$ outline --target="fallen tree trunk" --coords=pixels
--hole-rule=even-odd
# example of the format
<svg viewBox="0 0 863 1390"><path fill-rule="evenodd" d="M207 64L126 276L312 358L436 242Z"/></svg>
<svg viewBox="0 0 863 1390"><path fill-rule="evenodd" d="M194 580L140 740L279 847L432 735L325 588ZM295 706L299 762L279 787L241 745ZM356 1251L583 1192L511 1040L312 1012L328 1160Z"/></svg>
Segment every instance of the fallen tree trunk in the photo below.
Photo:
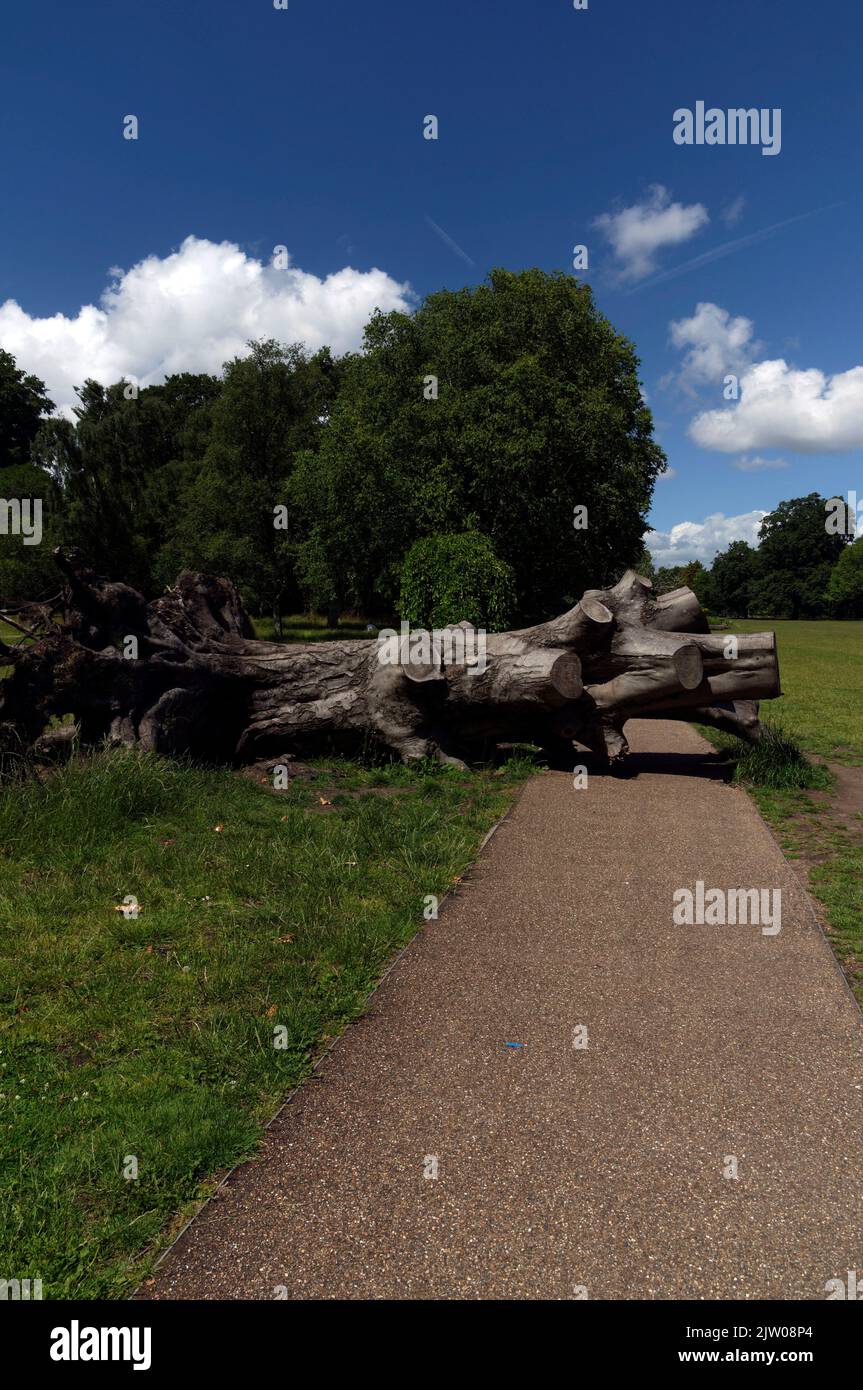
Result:
<svg viewBox="0 0 863 1390"><path fill-rule="evenodd" d="M446 763L475 755L491 741L528 741L559 750L575 740L614 763L626 756L625 721L633 717L680 718L717 725L754 740L762 733L755 701L780 694L775 642L771 632L728 639L711 634L694 594L686 588L654 598L650 582L629 570L612 589L588 592L567 614L520 631L484 635L463 624L435 634L408 633L299 646L257 641L236 590L228 581L185 572L163 597L150 604L128 586L103 580L87 569L79 555L54 553L67 581L57 608L66 614L59 625L47 608L18 643L0 646L0 664L12 664L12 676L0 685L0 725L7 744L45 745L51 720L71 713L85 747L105 741L225 763L332 750L351 751L373 738L406 761L428 755Z"/></svg>

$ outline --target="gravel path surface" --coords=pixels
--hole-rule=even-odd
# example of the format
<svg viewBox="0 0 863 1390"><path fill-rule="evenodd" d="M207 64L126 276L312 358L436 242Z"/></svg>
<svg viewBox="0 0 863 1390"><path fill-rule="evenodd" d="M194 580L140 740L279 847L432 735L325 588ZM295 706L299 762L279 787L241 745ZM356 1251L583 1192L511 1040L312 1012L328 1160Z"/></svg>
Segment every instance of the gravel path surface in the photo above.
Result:
<svg viewBox="0 0 863 1390"><path fill-rule="evenodd" d="M240 1167L176 1244L140 1297L168 1299L376 1298L823 1299L825 1282L863 1264L863 1020L795 876L745 793L718 781L705 743L686 725L635 720L627 726L637 778L592 777L583 791L564 773L537 774L490 841L468 880L410 945L356 1024L270 1128L259 1160ZM699 881L708 888L781 888L782 930L770 936L758 925L674 925L672 894Z"/></svg>

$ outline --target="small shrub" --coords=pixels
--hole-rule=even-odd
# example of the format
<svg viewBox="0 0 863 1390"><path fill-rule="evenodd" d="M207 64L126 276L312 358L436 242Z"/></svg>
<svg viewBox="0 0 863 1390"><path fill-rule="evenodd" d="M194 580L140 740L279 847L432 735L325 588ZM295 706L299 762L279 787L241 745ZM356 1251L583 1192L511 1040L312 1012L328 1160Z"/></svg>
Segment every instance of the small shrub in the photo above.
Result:
<svg viewBox="0 0 863 1390"><path fill-rule="evenodd" d="M779 790L798 788L823 789L830 785L830 775L827 769L809 761L795 739L785 731L780 723L766 726L766 734L755 744L745 745L735 767L734 780L755 786Z"/></svg>
<svg viewBox="0 0 863 1390"><path fill-rule="evenodd" d="M512 620L516 601L514 576L510 566L498 558L490 541L480 532L470 531L460 534L438 535L422 538L415 542L405 558L401 579L400 613L403 619L417 627L433 629L466 620L491 632L506 629Z"/></svg>

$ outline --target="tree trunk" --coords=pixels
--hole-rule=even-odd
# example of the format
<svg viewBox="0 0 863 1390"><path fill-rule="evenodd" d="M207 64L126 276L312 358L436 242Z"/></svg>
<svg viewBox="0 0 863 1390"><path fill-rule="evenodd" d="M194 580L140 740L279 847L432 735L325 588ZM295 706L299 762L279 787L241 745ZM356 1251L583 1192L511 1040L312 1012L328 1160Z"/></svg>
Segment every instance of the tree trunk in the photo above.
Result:
<svg viewBox="0 0 863 1390"><path fill-rule="evenodd" d="M373 738L405 760L431 755L444 763L477 754L490 740L527 741L554 748L574 739L613 763L626 756L625 723L631 716L686 719L717 725L752 740L761 734L756 701L780 695L778 666L773 633L738 636L736 655L728 656L728 639L710 634L695 596L686 588L654 599L650 581L630 571L609 591L589 591L569 613L527 629L485 636L464 624L438 632L292 646L256 640L236 591L230 582L184 571L163 597L150 604L128 586L105 582L87 569L77 554L54 553L67 579L69 620L57 626L46 613L31 645L0 646L0 664L12 663L13 675L0 686L0 716L7 741L30 746L43 736L51 716L73 714L84 746L105 740L223 763L358 747Z"/></svg>

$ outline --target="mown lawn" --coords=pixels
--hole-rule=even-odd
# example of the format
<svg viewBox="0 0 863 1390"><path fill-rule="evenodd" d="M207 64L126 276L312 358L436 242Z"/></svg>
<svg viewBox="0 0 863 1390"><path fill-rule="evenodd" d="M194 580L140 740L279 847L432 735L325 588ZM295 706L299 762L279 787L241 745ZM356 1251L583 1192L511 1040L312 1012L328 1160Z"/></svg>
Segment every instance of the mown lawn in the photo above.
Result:
<svg viewBox="0 0 863 1390"><path fill-rule="evenodd" d="M828 795L772 790L752 785L750 789L765 820L772 825L787 856L793 860L801 860L806 869L810 891L823 907L823 918L831 944L862 1007L863 1003L863 815L850 818L836 814L833 799Z"/></svg>
<svg viewBox="0 0 863 1390"><path fill-rule="evenodd" d="M270 641L279 640L291 643L307 643L349 638L368 638L376 633L377 627L372 634L367 629L367 620L349 615L340 619L336 627L329 627L324 616L307 615L291 615L282 619L282 633L280 638L276 637L273 619L265 616L252 618L256 638Z"/></svg>
<svg viewBox="0 0 863 1390"><path fill-rule="evenodd" d="M778 719L809 750L829 758L858 765L863 764L863 622L843 621L786 621L748 619L729 621L728 630L737 632L776 631L783 697L776 701L764 701L762 708L766 719Z"/></svg>
<svg viewBox="0 0 863 1390"><path fill-rule="evenodd" d="M50 776L0 791L0 1270L5 1278L42 1278L45 1298L122 1296L145 1272L176 1216L206 1190L201 1182L253 1150L264 1123L309 1069L315 1054L359 1012L390 958L421 926L424 896L443 895L474 857L481 837L510 804L521 776L515 763L501 775L403 768L322 770L282 795L228 771L201 770L123 753L103 753ZM133 896L141 906L138 917L115 909Z"/></svg>
<svg viewBox="0 0 863 1390"><path fill-rule="evenodd" d="M727 626L733 631L776 630L783 698L762 702L762 718L777 723L806 750L854 769L853 775L863 778L863 735L863 622L734 621ZM809 864L808 882L813 895L821 902L831 942L862 1005L863 1001L863 816L837 813L832 797L817 790L825 775L818 767L810 783L814 791L757 785L749 786L764 817L774 827L788 855ZM735 741L705 730L713 741L726 748Z"/></svg>

